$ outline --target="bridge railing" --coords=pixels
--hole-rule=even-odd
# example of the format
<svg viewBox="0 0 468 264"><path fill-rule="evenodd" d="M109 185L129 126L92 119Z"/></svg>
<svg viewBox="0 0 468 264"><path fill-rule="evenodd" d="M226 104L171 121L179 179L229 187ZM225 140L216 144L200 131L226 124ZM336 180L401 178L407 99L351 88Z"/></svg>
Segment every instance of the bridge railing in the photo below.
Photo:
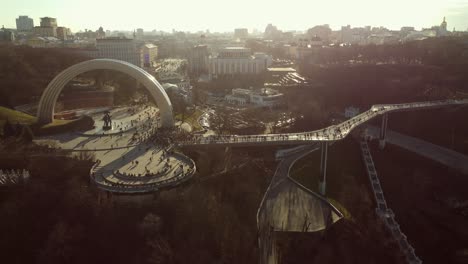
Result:
<svg viewBox="0 0 468 264"><path fill-rule="evenodd" d="M409 243L406 236L401 229L395 218L395 216L393 212L387 205L380 181L374 164L370 150L366 141L364 138L361 138L360 145L363 162L364 162L368 176L377 206L375 210L377 214L386 226L396 241L397 241L401 251L405 256L408 263L415 264L423 263L417 256L413 247Z"/></svg>
<svg viewBox="0 0 468 264"><path fill-rule="evenodd" d="M332 141L344 139L353 129L371 119L383 114L395 111L402 111L410 109L438 107L452 105L459 105L468 104L468 100L457 100L452 99L445 100L397 104L387 105L374 105L368 110L356 116L337 125L333 125L319 130L305 132L293 133L250 135L219 135L213 136L193 135L185 140L181 140L178 144L185 145L198 145L221 144L240 144L244 143L255 144L262 144L283 142L298 143L305 143L309 141Z"/></svg>
<svg viewBox="0 0 468 264"><path fill-rule="evenodd" d="M180 159L185 161L189 166L186 172L182 171L173 177L163 180L155 182L138 184L122 183L118 183L111 181L106 177L104 177L102 171L101 174L103 181L96 180L96 177L98 172L97 169L101 163L101 161L97 160L90 170L90 176L91 182L99 188L104 190L113 192L130 193L144 193L157 191L158 189L166 187L173 187L187 181L193 177L196 171L196 165L194 161L188 157L180 153L175 152L172 154L176 156Z"/></svg>

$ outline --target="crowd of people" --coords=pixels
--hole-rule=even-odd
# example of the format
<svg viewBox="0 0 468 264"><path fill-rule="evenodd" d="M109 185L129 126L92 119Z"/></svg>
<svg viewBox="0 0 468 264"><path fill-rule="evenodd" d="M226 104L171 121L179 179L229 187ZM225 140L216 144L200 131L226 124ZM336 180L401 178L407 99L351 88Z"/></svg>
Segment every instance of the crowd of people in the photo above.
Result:
<svg viewBox="0 0 468 264"><path fill-rule="evenodd" d="M178 139L184 144L215 144L248 142L291 141L305 141L314 140L319 141L338 140L343 138L355 127L384 112L389 109L382 106L365 112L340 124L331 126L320 130L308 132L298 133L271 134L243 136L233 135L213 135L205 137L201 135L188 134L180 133Z"/></svg>
<svg viewBox="0 0 468 264"><path fill-rule="evenodd" d="M113 171L112 175L117 179L112 179L102 176L107 185L115 186L119 186L126 182L131 185L132 181L148 180L147 186L160 182L164 183L173 178L179 179L193 170L190 165L179 162L172 162L174 152L170 150L174 142L178 140L183 131L179 128L174 127L170 128L159 128L158 109L145 105L139 105L127 109L126 115L132 116L131 120L123 121L113 121L113 126L120 132L106 135L105 134L99 135L98 140L105 138L108 145L111 140L110 148L123 147L133 147L139 153L150 151L152 149L151 155L145 157L138 155L134 156L130 151L119 157L121 164L128 164ZM124 143L120 142L121 139L126 139ZM166 175L165 179L159 179ZM159 156L156 155L160 152Z"/></svg>

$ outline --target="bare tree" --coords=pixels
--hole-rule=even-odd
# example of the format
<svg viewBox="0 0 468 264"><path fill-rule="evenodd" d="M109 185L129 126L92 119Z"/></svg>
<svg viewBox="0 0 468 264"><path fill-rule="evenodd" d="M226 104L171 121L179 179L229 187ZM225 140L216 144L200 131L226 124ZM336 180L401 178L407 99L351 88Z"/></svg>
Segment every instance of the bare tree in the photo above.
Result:
<svg viewBox="0 0 468 264"><path fill-rule="evenodd" d="M229 109L224 106L220 106L222 107L217 108L215 112L214 113L210 113L209 118L210 125L217 134L222 134L230 132L233 130L233 126L232 113Z"/></svg>

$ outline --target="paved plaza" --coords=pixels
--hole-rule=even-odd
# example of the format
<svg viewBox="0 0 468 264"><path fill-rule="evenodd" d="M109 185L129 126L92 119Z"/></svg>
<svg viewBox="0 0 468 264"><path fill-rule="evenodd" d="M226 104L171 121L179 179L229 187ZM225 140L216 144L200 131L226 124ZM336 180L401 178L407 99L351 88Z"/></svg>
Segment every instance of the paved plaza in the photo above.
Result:
<svg viewBox="0 0 468 264"><path fill-rule="evenodd" d="M95 113L92 116L95 121L95 129L83 132L73 132L40 138L36 140L39 144L55 144L62 149L75 152L88 151L93 152L98 163L92 170L93 178L98 186L115 191L124 190L128 192L137 191L147 191L156 190L160 187L165 186L169 183L174 184L193 174L195 166L192 160L182 154L173 152L171 148L171 141L160 135L159 109L151 106L136 106L134 107L120 107ZM107 111L112 119L112 128L108 130L103 130L103 117Z"/></svg>

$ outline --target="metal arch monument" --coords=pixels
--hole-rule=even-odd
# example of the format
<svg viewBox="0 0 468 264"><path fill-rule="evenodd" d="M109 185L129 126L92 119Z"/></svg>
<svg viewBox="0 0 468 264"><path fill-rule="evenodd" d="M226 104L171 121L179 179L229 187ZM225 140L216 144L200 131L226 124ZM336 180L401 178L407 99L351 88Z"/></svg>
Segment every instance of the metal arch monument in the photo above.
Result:
<svg viewBox="0 0 468 264"><path fill-rule="evenodd" d="M51 123L53 120L54 109L59 95L66 84L78 75L89 71L101 69L118 71L129 75L142 83L156 102L160 111L161 123L163 127L170 127L174 126L174 121L173 116L172 105L169 98L164 89L156 79L150 74L144 70L132 64L123 61L111 59L93 59L76 64L66 69L57 75L49 84L43 93L40 100L37 113L37 118L38 122L44 124Z"/></svg>

